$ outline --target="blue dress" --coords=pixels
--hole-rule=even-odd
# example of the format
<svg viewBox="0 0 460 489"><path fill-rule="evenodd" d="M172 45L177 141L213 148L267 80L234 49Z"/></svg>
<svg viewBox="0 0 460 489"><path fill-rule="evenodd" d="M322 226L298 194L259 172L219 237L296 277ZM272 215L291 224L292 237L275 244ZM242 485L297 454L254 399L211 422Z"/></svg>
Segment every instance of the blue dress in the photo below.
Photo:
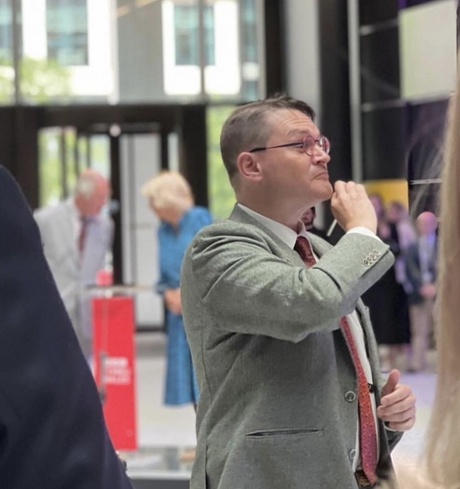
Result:
<svg viewBox="0 0 460 489"><path fill-rule="evenodd" d="M184 329L183 317L167 310L166 314L167 348L167 366L165 392L165 405L197 404L199 394L197 381L192 364L191 355ZM196 233L212 222L212 218L208 210L203 207L192 207L183 217L177 229L167 223L162 222L158 231L160 266L160 278L156 288L159 293L163 293L169 289L176 289L180 287L180 274L182 262L186 251Z"/></svg>

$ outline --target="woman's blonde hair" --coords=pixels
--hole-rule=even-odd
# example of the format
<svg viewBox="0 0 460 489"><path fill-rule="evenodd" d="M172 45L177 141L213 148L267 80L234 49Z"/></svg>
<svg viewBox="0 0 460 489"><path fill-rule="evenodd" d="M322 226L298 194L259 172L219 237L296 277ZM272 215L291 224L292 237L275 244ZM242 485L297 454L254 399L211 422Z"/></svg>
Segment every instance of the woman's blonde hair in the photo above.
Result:
<svg viewBox="0 0 460 489"><path fill-rule="evenodd" d="M171 208L177 209L183 211L187 211L194 203L194 198L190 186L184 177L180 173L173 171L163 171L144 184L141 190L142 195L150 200L151 204L158 209Z"/></svg>
<svg viewBox="0 0 460 489"><path fill-rule="evenodd" d="M415 469L403 463L397 464L398 487L402 489L460 489L460 465L459 461L460 447L460 321L459 317L460 269L460 200L459 196L460 180L460 76L457 76L457 89L450 101L447 117L448 122L440 201L439 268L437 283L436 326L436 337L438 356L437 366L438 378L434 402L427 432L426 446L422 453L420 464Z"/></svg>
<svg viewBox="0 0 460 489"><path fill-rule="evenodd" d="M459 309L460 277L460 200L459 196L460 180L460 105L459 101L460 87L460 77L457 77L457 92L451 97L448 113L448 129L446 143L446 153L443 171L441 190L441 215L439 249L439 273L437 283L437 324L436 335L438 355L438 382L432 414L428 430L427 449L424 457L428 472L433 481L447 488L460 488L460 465L459 461L460 449L460 330Z"/></svg>

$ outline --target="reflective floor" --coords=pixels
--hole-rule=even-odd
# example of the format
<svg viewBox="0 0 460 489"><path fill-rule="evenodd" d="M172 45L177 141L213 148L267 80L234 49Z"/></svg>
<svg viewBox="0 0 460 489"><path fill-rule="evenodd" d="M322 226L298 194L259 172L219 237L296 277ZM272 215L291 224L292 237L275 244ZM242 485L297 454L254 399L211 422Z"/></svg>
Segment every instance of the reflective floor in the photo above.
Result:
<svg viewBox="0 0 460 489"><path fill-rule="evenodd" d="M136 488L187 488L192 462L183 462L183 458L196 443L195 428L195 414L192 406L173 408L163 406L163 384L165 364L164 354L165 338L162 333L137 333L137 357L138 427L139 451L121 454L127 461L128 473L133 480ZM405 435L394 451L394 459L408 463L414 463L423 445L424 435L434 395L436 376L430 372L422 374L403 374L402 382L410 385L417 396L418 415L415 427Z"/></svg>

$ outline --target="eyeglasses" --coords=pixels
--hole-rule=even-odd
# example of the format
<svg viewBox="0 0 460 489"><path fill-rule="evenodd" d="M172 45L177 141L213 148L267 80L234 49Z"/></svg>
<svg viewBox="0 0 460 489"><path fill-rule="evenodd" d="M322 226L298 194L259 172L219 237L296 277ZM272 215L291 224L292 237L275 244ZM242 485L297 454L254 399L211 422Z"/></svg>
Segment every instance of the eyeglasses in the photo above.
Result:
<svg viewBox="0 0 460 489"><path fill-rule="evenodd" d="M272 149L287 147L296 147L302 149L308 156L313 156L314 151L316 145L323 151L328 155L330 151L330 143L329 139L325 136L321 135L317 140L311 136L308 135L301 141L289 143L267 147L259 147L253 148L248 152L252 153Z"/></svg>

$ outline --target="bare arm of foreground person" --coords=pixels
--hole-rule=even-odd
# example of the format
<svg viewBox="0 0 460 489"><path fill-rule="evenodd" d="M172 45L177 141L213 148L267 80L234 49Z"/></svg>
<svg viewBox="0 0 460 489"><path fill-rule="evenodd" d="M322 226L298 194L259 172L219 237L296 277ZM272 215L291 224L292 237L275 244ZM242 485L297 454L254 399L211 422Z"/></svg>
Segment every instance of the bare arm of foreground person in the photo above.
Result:
<svg viewBox="0 0 460 489"><path fill-rule="evenodd" d="M128 489L132 487L113 448L106 429L99 398L91 373L84 358L43 254L39 232L20 189L6 170L0 166L0 484L3 489Z"/></svg>

